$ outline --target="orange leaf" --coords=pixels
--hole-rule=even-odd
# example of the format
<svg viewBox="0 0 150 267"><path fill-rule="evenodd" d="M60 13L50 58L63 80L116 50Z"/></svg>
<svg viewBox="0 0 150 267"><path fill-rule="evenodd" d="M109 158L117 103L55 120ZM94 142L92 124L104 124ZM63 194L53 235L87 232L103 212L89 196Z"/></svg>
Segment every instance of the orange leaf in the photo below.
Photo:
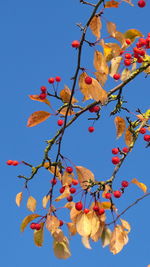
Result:
<svg viewBox="0 0 150 267"><path fill-rule="evenodd" d="M87 188L89 184L89 180L94 181L95 181L94 174L88 169L84 167L80 166L76 166L76 170L78 178L78 180L82 188L85 189Z"/></svg>
<svg viewBox="0 0 150 267"><path fill-rule="evenodd" d="M100 36L100 31L102 27L102 24L99 16L94 16L91 21L89 26L92 32L97 38L98 39L99 39L101 35Z"/></svg>
<svg viewBox="0 0 150 267"><path fill-rule="evenodd" d="M124 132L126 127L125 120L122 118L118 116L114 118L116 119L114 120L116 128L116 132L117 138L121 137Z"/></svg>
<svg viewBox="0 0 150 267"><path fill-rule="evenodd" d="M63 107L59 113L60 114L65 116L66 114L66 110L67 112L68 107ZM69 109L68 116L74 115L76 113L71 109Z"/></svg>
<svg viewBox="0 0 150 267"><path fill-rule="evenodd" d="M28 224L35 219L42 216L38 215L39 214L31 214L27 216L23 219L23 220L20 227L20 231L23 232Z"/></svg>
<svg viewBox="0 0 150 267"><path fill-rule="evenodd" d="M66 85L65 88L61 90L60 95L60 96L63 101L64 102L69 103L71 94L71 91ZM72 100L72 104L75 103L76 103L79 101L73 97Z"/></svg>
<svg viewBox="0 0 150 267"><path fill-rule="evenodd" d="M29 95L29 98L32 100L42 102L50 106L51 106L50 103L50 102L47 98L42 100L43 99L40 99L39 95Z"/></svg>
<svg viewBox="0 0 150 267"><path fill-rule="evenodd" d="M130 128L127 128L125 134L125 142L128 147L130 147L133 143L133 135L130 130Z"/></svg>
<svg viewBox="0 0 150 267"><path fill-rule="evenodd" d="M43 111L37 111L32 114L31 115L28 120L27 125L27 127L31 127L35 126L49 118L51 114L49 112Z"/></svg>
<svg viewBox="0 0 150 267"><path fill-rule="evenodd" d="M145 194L147 191L147 186L143 183L139 182L135 177L134 179L132 179L131 183L136 184Z"/></svg>
<svg viewBox="0 0 150 267"><path fill-rule="evenodd" d="M117 25L111 22L107 22L107 30L110 35L110 36L115 38L116 26Z"/></svg>
<svg viewBox="0 0 150 267"><path fill-rule="evenodd" d="M105 4L105 8L118 8L119 4L117 1L111 0L112 1L107 1Z"/></svg>
<svg viewBox="0 0 150 267"><path fill-rule="evenodd" d="M16 195L16 200L15 198L17 206L20 207L21 202L22 200L23 194L24 193L20 192Z"/></svg>

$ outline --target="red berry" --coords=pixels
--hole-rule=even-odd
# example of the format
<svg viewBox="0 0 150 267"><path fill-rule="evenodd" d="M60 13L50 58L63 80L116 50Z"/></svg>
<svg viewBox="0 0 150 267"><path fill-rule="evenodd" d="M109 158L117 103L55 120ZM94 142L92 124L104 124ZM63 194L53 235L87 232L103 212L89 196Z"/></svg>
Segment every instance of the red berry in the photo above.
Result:
<svg viewBox="0 0 150 267"><path fill-rule="evenodd" d="M57 180L53 178L51 181L51 184L55 185L57 182Z"/></svg>
<svg viewBox="0 0 150 267"><path fill-rule="evenodd" d="M145 56L146 53L145 50L140 50L139 54L142 56Z"/></svg>
<svg viewBox="0 0 150 267"><path fill-rule="evenodd" d="M48 79L48 82L51 84L53 84L55 80L55 79L51 77L51 78Z"/></svg>
<svg viewBox="0 0 150 267"><path fill-rule="evenodd" d="M120 158L118 157L114 157L112 158L112 162L115 166L116 165L120 162Z"/></svg>
<svg viewBox="0 0 150 267"><path fill-rule="evenodd" d="M73 168L68 166L67 168L66 166L66 172L71 173L73 172Z"/></svg>
<svg viewBox="0 0 150 267"><path fill-rule="evenodd" d="M133 48L134 53L139 54L140 54L140 52L141 50L136 47Z"/></svg>
<svg viewBox="0 0 150 267"><path fill-rule="evenodd" d="M150 33L148 33L147 36L150 37Z"/></svg>
<svg viewBox="0 0 150 267"><path fill-rule="evenodd" d="M79 182L77 181L79 180L74 179L72 180L72 184L76 186L76 184L77 186Z"/></svg>
<svg viewBox="0 0 150 267"><path fill-rule="evenodd" d="M38 230L42 229L41 228L41 225L37 223L35 225L35 229Z"/></svg>
<svg viewBox="0 0 150 267"><path fill-rule="evenodd" d="M16 166L20 163L17 161L13 161L12 165L15 166Z"/></svg>
<svg viewBox="0 0 150 267"><path fill-rule="evenodd" d="M141 8L145 7L146 3L144 0L139 0L138 2L138 6Z"/></svg>
<svg viewBox="0 0 150 267"><path fill-rule="evenodd" d="M68 196L67 199L68 202L70 202L74 199L73 198L72 196Z"/></svg>
<svg viewBox="0 0 150 267"><path fill-rule="evenodd" d="M115 198L120 198L122 194L121 192L117 190L118 191L114 191L113 194Z"/></svg>
<svg viewBox="0 0 150 267"><path fill-rule="evenodd" d="M146 132L146 128L142 128L138 131L142 134L145 134Z"/></svg>
<svg viewBox="0 0 150 267"><path fill-rule="evenodd" d="M96 205L94 205L93 210L97 212L98 210L99 212L99 207Z"/></svg>
<svg viewBox="0 0 150 267"><path fill-rule="evenodd" d="M40 89L42 93L46 93L47 89L45 86L42 86Z"/></svg>
<svg viewBox="0 0 150 267"><path fill-rule="evenodd" d="M119 150L118 148L113 148L112 150L112 154L118 154Z"/></svg>
<svg viewBox="0 0 150 267"><path fill-rule="evenodd" d="M91 126L88 128L88 130L90 133L94 132L95 128Z"/></svg>
<svg viewBox="0 0 150 267"><path fill-rule="evenodd" d="M131 64L131 60L127 59L124 60L124 65L126 66L130 66Z"/></svg>
<svg viewBox="0 0 150 267"><path fill-rule="evenodd" d="M60 188L59 192L62 194L65 190L65 186L61 188Z"/></svg>
<svg viewBox="0 0 150 267"><path fill-rule="evenodd" d="M105 192L105 198L107 199L111 199L111 193L107 192L106 194Z"/></svg>
<svg viewBox="0 0 150 267"><path fill-rule="evenodd" d="M39 96L40 99L42 100L46 99L47 94L45 93L41 93Z"/></svg>
<svg viewBox="0 0 150 267"><path fill-rule="evenodd" d="M121 74L117 73L113 75L113 77L115 80L119 80L120 79L120 75Z"/></svg>
<svg viewBox="0 0 150 267"><path fill-rule="evenodd" d="M145 135L144 138L145 141L150 142L150 135Z"/></svg>
<svg viewBox="0 0 150 267"><path fill-rule="evenodd" d="M90 107L92 108L89 108L89 110L92 114L94 111L94 107Z"/></svg>
<svg viewBox="0 0 150 267"><path fill-rule="evenodd" d="M61 77L57 76L56 75L55 80L56 82L60 82L61 81Z"/></svg>
<svg viewBox="0 0 150 267"><path fill-rule="evenodd" d="M124 147L123 149L122 147L122 151L125 153L128 153L129 152L129 148L128 147Z"/></svg>
<svg viewBox="0 0 150 267"><path fill-rule="evenodd" d="M31 222L30 227L32 230L36 229L36 223L32 223Z"/></svg>
<svg viewBox="0 0 150 267"><path fill-rule="evenodd" d="M64 124L64 120L60 119L57 121L58 126L62 126Z"/></svg>
<svg viewBox="0 0 150 267"><path fill-rule="evenodd" d="M93 107L94 112L97 113L100 109L100 107L96 105L96 106Z"/></svg>
<svg viewBox="0 0 150 267"><path fill-rule="evenodd" d="M142 47L142 44L141 43L137 43L136 46L138 48Z"/></svg>
<svg viewBox="0 0 150 267"><path fill-rule="evenodd" d="M83 206L82 202L78 202L75 204L75 208L79 211L81 211L83 207Z"/></svg>
<svg viewBox="0 0 150 267"><path fill-rule="evenodd" d="M103 215L105 212L104 208L100 208L98 212L100 214L98 215Z"/></svg>
<svg viewBox="0 0 150 267"><path fill-rule="evenodd" d="M142 57L138 57L137 61L138 63L142 63L143 62L143 58Z"/></svg>
<svg viewBox="0 0 150 267"><path fill-rule="evenodd" d="M92 85L92 78L88 76L85 78L85 83L90 85L91 83Z"/></svg>
<svg viewBox="0 0 150 267"><path fill-rule="evenodd" d="M128 187L129 184L128 181L122 181L121 185L123 185L121 186L125 188Z"/></svg>
<svg viewBox="0 0 150 267"><path fill-rule="evenodd" d="M134 58L137 58L138 60L139 56L139 55L135 53L134 56Z"/></svg>
<svg viewBox="0 0 150 267"><path fill-rule="evenodd" d="M89 213L89 209L85 208L87 209L84 209L84 213L86 214Z"/></svg>
<svg viewBox="0 0 150 267"><path fill-rule="evenodd" d="M63 226L64 222L61 220L59 220L59 225L60 227Z"/></svg>
<svg viewBox="0 0 150 267"><path fill-rule="evenodd" d="M121 51L120 54L121 55L125 52L123 51Z"/></svg>
<svg viewBox="0 0 150 267"><path fill-rule="evenodd" d="M146 45L146 40L143 38L141 38L140 37L139 42L142 46Z"/></svg>
<svg viewBox="0 0 150 267"><path fill-rule="evenodd" d="M74 194L76 191L76 189L74 188L70 188L70 193Z"/></svg>
<svg viewBox="0 0 150 267"><path fill-rule="evenodd" d="M125 55L126 60L127 59L131 59L132 57L132 55L128 53L126 54Z"/></svg>
<svg viewBox="0 0 150 267"><path fill-rule="evenodd" d="M78 40L74 40L72 43L72 47L74 48L78 48L80 46L80 42Z"/></svg>
<svg viewBox="0 0 150 267"><path fill-rule="evenodd" d="M11 160L9 160L5 163L8 165L12 165L13 161Z"/></svg>
<svg viewBox="0 0 150 267"><path fill-rule="evenodd" d="M131 44L131 40L129 39L124 40L126 41L126 44L130 45Z"/></svg>

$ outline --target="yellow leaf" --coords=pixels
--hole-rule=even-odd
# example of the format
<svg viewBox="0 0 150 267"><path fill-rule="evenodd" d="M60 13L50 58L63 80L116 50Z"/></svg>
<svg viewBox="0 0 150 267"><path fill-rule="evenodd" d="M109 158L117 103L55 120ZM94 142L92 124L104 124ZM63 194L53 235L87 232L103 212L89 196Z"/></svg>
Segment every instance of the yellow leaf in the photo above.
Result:
<svg viewBox="0 0 150 267"><path fill-rule="evenodd" d="M140 182L135 178L130 181L134 184L136 184L145 194L147 191L147 186L143 183Z"/></svg>
<svg viewBox="0 0 150 267"><path fill-rule="evenodd" d="M97 242L101 237L104 227L105 223L104 223L100 221L99 227L97 231L94 235L90 235L90 238L95 242Z"/></svg>
<svg viewBox="0 0 150 267"><path fill-rule="evenodd" d="M96 50L94 53L94 59L93 63L96 70L101 73L104 74L108 75L109 71L108 64L107 66L106 60L104 56L100 51ZM104 43L103 45L105 45Z"/></svg>
<svg viewBox="0 0 150 267"><path fill-rule="evenodd" d="M44 223L40 223L41 227L41 229L39 230L34 230L34 242L36 246L41 247L42 247L44 239L43 236L44 232L43 231Z"/></svg>
<svg viewBox="0 0 150 267"><path fill-rule="evenodd" d="M107 1L105 4L105 8L118 8L119 4L119 2L112 0L111 1Z"/></svg>
<svg viewBox="0 0 150 267"><path fill-rule="evenodd" d="M76 166L76 170L78 178L78 180L80 184L83 189L86 189L90 183L89 184L89 180L93 181L93 182L95 181L94 174L88 169L84 167L80 166Z"/></svg>
<svg viewBox="0 0 150 267"><path fill-rule="evenodd" d="M54 239L53 246L55 256L60 259L66 259L70 257L71 255L69 248L69 244L68 241L58 242ZM67 241L67 238L66 239Z"/></svg>
<svg viewBox="0 0 150 267"><path fill-rule="evenodd" d="M65 186L65 189L63 193L54 200L57 202L63 199L68 197L70 194L70 187L69 186Z"/></svg>
<svg viewBox="0 0 150 267"><path fill-rule="evenodd" d="M64 171L61 182L62 182L62 186L70 185L71 184L74 177L74 174L73 173L69 174L68 172Z"/></svg>
<svg viewBox="0 0 150 267"><path fill-rule="evenodd" d="M133 29L131 29L127 31L124 33L124 35L126 39L130 39L132 43L133 42L134 42L136 38L141 37L143 37L143 35L139 30Z"/></svg>
<svg viewBox="0 0 150 267"><path fill-rule="evenodd" d="M51 114L49 112L43 111L37 111L35 112L28 118L27 127L32 127L37 125L49 118Z"/></svg>
<svg viewBox="0 0 150 267"><path fill-rule="evenodd" d="M101 35L100 36L100 31L102 27L102 22L101 24L100 16L94 16L91 21L89 25L90 28L92 32L97 38L98 39L99 39Z"/></svg>
<svg viewBox="0 0 150 267"><path fill-rule="evenodd" d="M112 78L114 75L114 73L115 75L118 71L120 64L120 63L122 59L123 58L119 56L114 58L111 60L110 70L109 74Z"/></svg>
<svg viewBox="0 0 150 267"><path fill-rule="evenodd" d="M28 224L35 219L42 216L38 215L39 214L31 214L27 216L23 219L23 220L20 227L20 231L23 232Z"/></svg>
<svg viewBox="0 0 150 267"><path fill-rule="evenodd" d="M50 195L45 195L47 196L44 196L42 200L42 204L43 208L46 208L47 204L50 199Z"/></svg>
<svg viewBox="0 0 150 267"><path fill-rule="evenodd" d="M69 86L65 86L65 88L60 91L60 96L63 101L64 102L69 103L71 94L71 90L67 87ZM73 104L78 102L78 100L73 97L72 100L71 104L72 103Z"/></svg>
<svg viewBox="0 0 150 267"><path fill-rule="evenodd" d="M124 231L122 226L118 225L116 225L113 232L112 233L110 241L110 250L113 254L117 254L118 253L123 249L124 245L126 245L128 241L128 237L126 232Z"/></svg>
<svg viewBox="0 0 150 267"><path fill-rule="evenodd" d="M108 76L107 74L99 72L95 72L94 75L95 73L96 78L101 85L102 86L104 86L107 80Z"/></svg>
<svg viewBox="0 0 150 267"><path fill-rule="evenodd" d="M72 206L72 208L70 212L70 217L71 221L73 221L75 223L78 216L78 215L82 213L82 211L78 211L75 207L75 203L73 208Z"/></svg>
<svg viewBox="0 0 150 267"><path fill-rule="evenodd" d="M50 106L51 106L50 103L50 102L47 98L42 100L43 99L40 99L39 95L29 95L29 98L32 100L42 102Z"/></svg>
<svg viewBox="0 0 150 267"><path fill-rule="evenodd" d="M131 132L129 126L126 130L125 135L125 142L128 147L132 146L133 142L133 134Z"/></svg>
<svg viewBox="0 0 150 267"><path fill-rule="evenodd" d="M89 236L91 232L91 221L88 217L88 214L82 213L81 213L77 216L76 221L76 229L79 235L80 234L82 236Z"/></svg>
<svg viewBox="0 0 150 267"><path fill-rule="evenodd" d="M94 237L95 235L99 229L100 223L100 222L99 218L94 211L90 211L87 215L87 216L90 221L91 227L91 231L90 235L91 239L93 235Z"/></svg>
<svg viewBox="0 0 150 267"><path fill-rule="evenodd" d="M89 237L83 236L81 239L82 243L84 246L85 247L88 249L92 249L89 242Z"/></svg>
<svg viewBox="0 0 150 267"><path fill-rule="evenodd" d="M107 22L107 30L110 35L110 36L115 38L116 26L117 25L111 22Z"/></svg>
<svg viewBox="0 0 150 267"><path fill-rule="evenodd" d="M112 203L107 201L105 202L101 202L101 204L102 208L107 209L111 209L112 204L110 204Z"/></svg>
<svg viewBox="0 0 150 267"><path fill-rule="evenodd" d="M126 2L132 6L134 6L131 1L132 0L124 0L122 1Z"/></svg>
<svg viewBox="0 0 150 267"><path fill-rule="evenodd" d="M130 225L126 220L120 219L120 220L122 224L123 228L127 230L127 232L128 234L131 230L131 226Z"/></svg>
<svg viewBox="0 0 150 267"><path fill-rule="evenodd" d="M128 77L129 79L129 77L131 73L132 72L128 69L126 68L122 71L120 79L121 81L125 81Z"/></svg>
<svg viewBox="0 0 150 267"><path fill-rule="evenodd" d="M75 223L69 222L68 224L67 222L67 226L70 234L72 236L76 235L77 231L76 228Z"/></svg>
<svg viewBox="0 0 150 267"><path fill-rule="evenodd" d="M100 101L102 104L103 106L107 101L107 93L101 86L96 79L92 78L92 82L91 84L87 84L85 83L85 79L87 76L88 75L84 72L80 75L79 80L79 86L80 90L84 96L83 102L84 101L89 99L93 99L97 101Z"/></svg>
<svg viewBox="0 0 150 267"><path fill-rule="evenodd" d="M34 197L30 196L29 197L27 201L27 209L32 212L34 212L36 209L36 199Z"/></svg>
<svg viewBox="0 0 150 267"><path fill-rule="evenodd" d="M60 114L64 116L65 116L68 108L67 107L63 107L59 113ZM74 115L76 113L71 109L69 109L68 116Z"/></svg>
<svg viewBox="0 0 150 267"><path fill-rule="evenodd" d="M64 207L69 209L70 211L75 205L75 204L72 200L71 202L67 202Z"/></svg>
<svg viewBox="0 0 150 267"><path fill-rule="evenodd" d="M102 247L105 247L110 244L111 237L112 233L110 229L108 228L104 228L103 232L102 233L101 239L102 243Z"/></svg>
<svg viewBox="0 0 150 267"><path fill-rule="evenodd" d="M57 219L58 218L52 215L48 214L47 213L46 226L47 230L51 232L54 231L59 227L60 223L61 222Z"/></svg>
<svg viewBox="0 0 150 267"><path fill-rule="evenodd" d="M124 34L118 31L115 32L115 37L114 38L121 43L122 47L122 50L127 48L128 46L125 41L126 39L124 35L122 35Z"/></svg>
<svg viewBox="0 0 150 267"><path fill-rule="evenodd" d="M22 200L23 194L24 193L20 192L16 195L16 199L15 200L18 207L20 207L21 202Z"/></svg>
<svg viewBox="0 0 150 267"><path fill-rule="evenodd" d="M117 138L121 137L123 134L126 128L125 120L122 118L118 116L116 117L115 117L114 121L116 128L116 134Z"/></svg>
<svg viewBox="0 0 150 267"><path fill-rule="evenodd" d="M116 57L120 55L121 49L119 45L115 43L105 43L103 47L104 51L104 55L106 59L107 62L111 60L111 59Z"/></svg>
<svg viewBox="0 0 150 267"><path fill-rule="evenodd" d="M51 166L49 162L45 162L43 166L44 167L47 169L53 174L55 173L55 167L56 169L56 178L57 176L59 180L61 180L61 176L62 178L58 165L57 167L53 166Z"/></svg>

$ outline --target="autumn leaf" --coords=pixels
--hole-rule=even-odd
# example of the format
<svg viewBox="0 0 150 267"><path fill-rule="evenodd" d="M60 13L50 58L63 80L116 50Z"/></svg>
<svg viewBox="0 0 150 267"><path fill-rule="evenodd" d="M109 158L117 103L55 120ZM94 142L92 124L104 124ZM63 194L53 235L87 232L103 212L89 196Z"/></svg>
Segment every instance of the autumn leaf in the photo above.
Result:
<svg viewBox="0 0 150 267"><path fill-rule="evenodd" d="M94 174L88 169L84 167L80 166L76 166L76 170L77 174L78 177L77 177L80 184L83 189L86 189L88 187L89 183L88 181L93 181L93 182L95 181Z"/></svg>
<svg viewBox="0 0 150 267"><path fill-rule="evenodd" d="M94 237L95 235L99 229L100 223L100 222L99 218L94 211L90 211L87 215L87 216L90 221L91 227L91 231L90 235L91 239L93 235Z"/></svg>
<svg viewBox="0 0 150 267"><path fill-rule="evenodd" d="M127 48L127 45L125 39L126 41L126 39L123 33L119 31L116 31L115 33L115 37L114 38L118 41L119 41L122 46L121 48L122 50Z"/></svg>
<svg viewBox="0 0 150 267"><path fill-rule="evenodd" d="M127 232L128 234L131 230L131 226L130 225L126 220L120 219L120 220L122 224L123 228L127 230Z"/></svg>
<svg viewBox="0 0 150 267"><path fill-rule="evenodd" d="M111 60L111 62L109 74L112 78L113 77L115 73L116 74L117 73L120 65L120 63L122 59L123 58L119 56L114 58Z"/></svg>
<svg viewBox="0 0 150 267"><path fill-rule="evenodd" d="M102 233L101 239L102 243L102 246L103 248L109 245L110 243L112 233L110 229L108 228L104 228L103 232Z"/></svg>
<svg viewBox="0 0 150 267"><path fill-rule="evenodd" d="M96 78L101 85L102 86L104 86L107 80L108 76L107 74L99 72L95 72L94 75L95 73Z"/></svg>
<svg viewBox="0 0 150 267"><path fill-rule="evenodd" d="M71 90L67 87L69 86L65 86L64 89L63 88L60 92L60 98L61 98L63 102L69 103L71 94ZM78 100L73 97L72 100L71 104L72 103L73 104L78 102Z"/></svg>
<svg viewBox="0 0 150 267"><path fill-rule="evenodd" d="M134 42L136 38L141 37L143 37L143 34L138 30L134 29L130 29L124 33L124 35L126 39L130 39L132 43L133 42Z"/></svg>
<svg viewBox="0 0 150 267"><path fill-rule="evenodd" d="M43 231L44 223L40 223L41 228L39 229L41 230L34 230L34 242L36 246L41 247L42 247L44 239L43 234L45 233Z"/></svg>
<svg viewBox="0 0 150 267"><path fill-rule="evenodd" d="M66 116L66 114L68 107L64 107L60 110L62 111L59 111L59 115L60 114L64 116ZM68 116L74 115L76 113L71 109L69 109Z"/></svg>
<svg viewBox="0 0 150 267"><path fill-rule="evenodd" d="M49 112L43 111L37 111L35 112L28 118L27 127L32 127L37 125L49 118L51 114Z"/></svg>
<svg viewBox="0 0 150 267"><path fill-rule="evenodd" d="M42 201L42 205L44 209L46 208L47 204L50 199L50 195L47 195L43 197Z"/></svg>
<svg viewBox="0 0 150 267"><path fill-rule="evenodd" d="M59 227L60 223L61 222L57 219L58 218L52 215L48 214L47 217L46 222L46 226L47 230L51 232L54 231Z"/></svg>
<svg viewBox="0 0 150 267"><path fill-rule="evenodd" d="M114 121L116 128L116 134L117 138L121 137L123 134L126 128L126 124L124 119L118 116L116 117L115 117Z"/></svg>
<svg viewBox="0 0 150 267"><path fill-rule="evenodd" d="M89 237L84 236L81 238L82 244L83 244L85 248L90 249L92 249L89 242Z"/></svg>
<svg viewBox="0 0 150 267"><path fill-rule="evenodd" d="M59 242L54 239L53 246L55 256L60 259L66 259L70 257L71 255L71 253L69 249L69 243L66 237L66 240L65 240L61 242Z"/></svg>
<svg viewBox="0 0 150 267"><path fill-rule="evenodd" d="M64 171L61 182L62 182L62 186L70 185L71 184L74 177L73 173L69 174L68 172Z"/></svg>
<svg viewBox="0 0 150 267"><path fill-rule="evenodd" d="M116 26L117 25L111 22L107 22L107 30L110 35L110 36L115 38Z"/></svg>
<svg viewBox="0 0 150 267"><path fill-rule="evenodd" d="M107 1L105 4L105 8L118 8L119 6L119 2L118 2L114 0L110 0L112 1Z"/></svg>
<svg viewBox="0 0 150 267"><path fill-rule="evenodd" d="M127 232L124 231L122 226L118 225L116 225L113 232L112 233L110 241L110 250L113 254L117 254L118 253L123 249L124 245L126 245L128 241L128 237Z"/></svg>
<svg viewBox="0 0 150 267"><path fill-rule="evenodd" d="M100 51L96 50L94 53L94 57L93 64L96 70L100 73L108 75L109 71L108 65L107 65L105 57ZM102 45L105 46L105 44Z"/></svg>
<svg viewBox="0 0 150 267"><path fill-rule="evenodd" d="M129 126L126 130L125 135L125 142L128 147L132 146L133 142L133 135L131 131L130 132L130 128Z"/></svg>
<svg viewBox="0 0 150 267"><path fill-rule="evenodd" d="M125 2L131 5L132 6L134 6L132 2L130 1L132 0L122 0Z"/></svg>
<svg viewBox="0 0 150 267"><path fill-rule="evenodd" d="M16 197L15 201L18 207L20 207L22 200L23 194L24 193L20 192L16 195Z"/></svg>
<svg viewBox="0 0 150 267"><path fill-rule="evenodd" d="M89 214L81 213L77 216L76 221L76 229L79 235L80 234L82 236L89 236L91 232L91 221L88 216L88 215Z"/></svg>
<svg viewBox="0 0 150 267"><path fill-rule="evenodd" d="M92 32L97 38L98 39L99 39L101 35L100 36L100 31L102 27L102 22L101 24L100 16L94 16L91 21L89 25L90 28Z"/></svg>
<svg viewBox="0 0 150 267"><path fill-rule="evenodd" d="M62 175L61 174L58 165L57 167L53 166L51 166L49 162L45 162L43 166L44 167L47 169L53 174L55 173L55 167L56 169L56 176L60 181L62 177Z"/></svg>
<svg viewBox="0 0 150 267"><path fill-rule="evenodd" d="M53 237L55 240L55 241L59 242L63 242L65 239L65 237L63 231L60 229L59 228L55 229L55 230L51 232Z"/></svg>
<svg viewBox="0 0 150 267"><path fill-rule="evenodd" d="M76 235L77 232L75 223L71 222L69 222L68 224L67 222L68 231L69 229L69 234L72 236Z"/></svg>
<svg viewBox="0 0 150 267"><path fill-rule="evenodd" d="M36 209L36 199L34 197L30 196L29 197L27 201L27 209L32 212L34 212Z"/></svg>
<svg viewBox="0 0 150 267"><path fill-rule="evenodd" d="M135 178L131 180L131 183L136 184L145 194L147 191L147 186L143 183L140 182Z"/></svg>
<svg viewBox="0 0 150 267"><path fill-rule="evenodd" d="M82 213L82 211L78 211L75 207L75 202L74 205L71 210L70 213L70 218L73 223L76 223L76 218L77 220L78 215Z"/></svg>
<svg viewBox="0 0 150 267"><path fill-rule="evenodd" d="M70 194L70 187L69 186L65 186L65 189L63 193L54 200L57 202L63 199L68 197Z"/></svg>
<svg viewBox="0 0 150 267"><path fill-rule="evenodd" d="M131 73L131 71L127 68L126 68L122 71L120 79L121 81L125 81L128 77L129 79L129 77Z"/></svg>
<svg viewBox="0 0 150 267"><path fill-rule="evenodd" d="M90 235L90 238L95 242L97 242L101 237L104 227L105 223L100 221L99 227L97 231L96 231L94 235Z"/></svg>
<svg viewBox="0 0 150 267"><path fill-rule="evenodd" d="M115 43L104 43L103 45L104 55L107 62L120 55L121 49L119 45Z"/></svg>
<svg viewBox="0 0 150 267"><path fill-rule="evenodd" d="M23 219L23 220L20 227L20 231L23 232L28 224L35 219L42 216L38 215L39 214L31 214L27 216Z"/></svg>
<svg viewBox="0 0 150 267"><path fill-rule="evenodd" d="M51 106L50 102L47 98L45 99L41 99L39 95L29 95L29 98L32 100L42 102L48 105L49 106Z"/></svg>

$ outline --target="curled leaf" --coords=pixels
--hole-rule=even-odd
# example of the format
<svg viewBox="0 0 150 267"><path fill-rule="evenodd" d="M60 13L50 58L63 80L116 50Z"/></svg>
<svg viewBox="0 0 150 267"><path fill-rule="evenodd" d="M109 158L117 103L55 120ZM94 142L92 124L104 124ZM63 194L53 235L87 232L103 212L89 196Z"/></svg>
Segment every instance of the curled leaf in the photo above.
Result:
<svg viewBox="0 0 150 267"><path fill-rule="evenodd" d="M42 99L38 96L40 95L29 95L29 98L32 100L42 102L48 105L48 106L52 106L50 104L50 101L46 98L47 99Z"/></svg>
<svg viewBox="0 0 150 267"><path fill-rule="evenodd" d="M124 34L124 35L126 39L130 39L132 43L133 42L134 42L136 38L141 37L143 37L143 34L138 30L134 29L131 29L127 30Z"/></svg>
<svg viewBox="0 0 150 267"><path fill-rule="evenodd" d="M34 197L30 196L29 197L27 201L27 209L32 212L34 212L36 209L36 199Z"/></svg>
<svg viewBox="0 0 150 267"><path fill-rule="evenodd" d="M128 234L131 230L131 226L130 225L126 220L120 219L120 220L122 224L123 228L127 230L127 232Z"/></svg>
<svg viewBox="0 0 150 267"><path fill-rule="evenodd" d="M133 142L133 135L131 131L130 132L130 128L129 126L126 130L125 135L125 142L128 147L132 146Z"/></svg>
<svg viewBox="0 0 150 267"><path fill-rule="evenodd" d="M117 138L121 137L124 132L126 128L125 120L122 118L118 116L116 117L115 117L114 121L116 128L116 134Z"/></svg>
<svg viewBox="0 0 150 267"><path fill-rule="evenodd" d="M119 225L116 225L113 232L112 233L110 241L110 250L113 254L117 254L118 253L123 249L124 245L126 245L128 241L128 236L126 231L124 231L123 227Z"/></svg>
<svg viewBox="0 0 150 267"><path fill-rule="evenodd" d="M20 207L22 200L23 194L24 193L20 192L16 195L16 199L15 200L18 207Z"/></svg>
<svg viewBox="0 0 150 267"><path fill-rule="evenodd" d="M67 87L69 86L65 86L64 89L63 88L60 92L60 96L63 101L64 102L69 103L71 94L71 90ZM79 101L73 97L72 100L72 104L76 103L77 102Z"/></svg>
<svg viewBox="0 0 150 267"><path fill-rule="evenodd" d="M45 195L47 196L44 196L42 200L42 204L43 208L46 208L47 204L50 199L50 195Z"/></svg>
<svg viewBox="0 0 150 267"><path fill-rule="evenodd" d="M68 197L70 194L70 187L69 186L65 186L65 189L63 193L54 200L57 202L63 199Z"/></svg>
<svg viewBox="0 0 150 267"><path fill-rule="evenodd" d="M120 63L122 59L123 58L119 56L114 58L111 60L110 70L109 74L112 78L114 75L114 73L115 75L118 71L120 64Z"/></svg>
<svg viewBox="0 0 150 267"><path fill-rule="evenodd" d="M116 26L117 25L111 22L107 22L107 30L110 35L110 36L115 38Z"/></svg>
<svg viewBox="0 0 150 267"><path fill-rule="evenodd" d="M128 77L129 79L129 77L131 73L132 72L128 69L126 68L122 71L120 79L121 81L125 81Z"/></svg>
<svg viewBox="0 0 150 267"><path fill-rule="evenodd" d="M81 213L77 216L76 221L76 229L79 235L80 234L82 236L89 236L91 232L91 221L88 216L88 215L89 214Z"/></svg>
<svg viewBox="0 0 150 267"><path fill-rule="evenodd" d="M70 234L72 236L76 235L77 231L76 228L75 223L69 222L68 224L67 222L67 226Z"/></svg>
<svg viewBox="0 0 150 267"><path fill-rule="evenodd" d="M85 247L88 249L92 249L89 242L89 237L87 237L83 236L81 239L82 243L84 246Z"/></svg>
<svg viewBox="0 0 150 267"><path fill-rule="evenodd" d="M58 165L57 167L53 166L51 166L49 162L45 162L43 166L44 167L47 169L53 174L55 173L55 167L56 169L56 176L60 181L61 179L61 175Z"/></svg>
<svg viewBox="0 0 150 267"><path fill-rule="evenodd" d="M41 229L39 230L34 230L34 242L36 246L41 247L42 247L44 239L43 234L45 233L43 231L44 223L40 223L41 227Z"/></svg>
<svg viewBox="0 0 150 267"><path fill-rule="evenodd" d="M112 233L110 229L108 228L104 228L103 232L102 233L101 239L102 243L102 246L105 247L110 244L111 237Z"/></svg>
<svg viewBox="0 0 150 267"><path fill-rule="evenodd" d="M135 178L131 180L131 183L136 184L145 194L147 191L147 186L143 183L140 182Z"/></svg>
<svg viewBox="0 0 150 267"><path fill-rule="evenodd" d="M35 219L42 216L38 215L39 214L31 214L27 216L23 219L23 220L20 227L20 231L23 232L28 224Z"/></svg>
<svg viewBox="0 0 150 267"><path fill-rule="evenodd" d="M37 125L49 118L51 114L49 112L43 111L37 111L32 114L31 115L28 119L27 123L27 127L32 127Z"/></svg>

